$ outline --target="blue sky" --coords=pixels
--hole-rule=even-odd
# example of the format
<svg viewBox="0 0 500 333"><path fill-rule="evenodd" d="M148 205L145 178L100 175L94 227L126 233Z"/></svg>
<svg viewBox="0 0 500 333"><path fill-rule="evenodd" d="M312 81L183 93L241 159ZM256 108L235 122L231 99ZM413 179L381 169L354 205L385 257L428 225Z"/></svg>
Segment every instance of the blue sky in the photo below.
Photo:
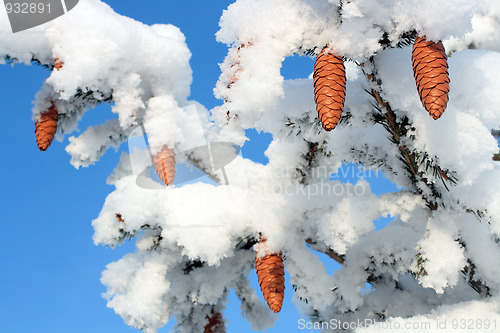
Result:
<svg viewBox="0 0 500 333"><path fill-rule="evenodd" d="M76 171L69 163L69 155L63 150L67 143L54 142L47 152L39 152L36 146L31 112L32 100L49 72L41 67L20 65L12 66L0 66L0 107L4 116L0 133L3 151L0 166L1 181L0 204L2 232L0 244L0 261L2 268L0 278L0 332L19 333L64 333L139 332L125 325L120 317L106 307L106 301L100 296L105 290L99 280L106 265L121 258L124 254L134 250L132 242L115 249L93 245L91 221L97 217L106 197L114 189L104 182L118 161L120 152L109 151L97 165ZM215 41L219 17L230 1L187 1L138 1L110 0L106 2L117 12L148 24L170 23L179 27L186 36L192 55L191 64L194 74L191 98L210 108L221 103L213 97L212 91L220 72L218 64L222 62L228 47ZM297 321L300 317L292 303L292 288L287 284L285 306L275 327L267 332L297 332ZM282 72L286 78L306 77L312 72L313 59L301 57L293 57L285 61ZM243 155L266 164L266 159L263 153L269 142L269 135L258 135L250 130L249 135L252 140L243 148ZM227 332L250 332L250 325L240 316L239 303L231 292L226 318L230 321L227 328ZM86 113L79 127L82 130L113 116L106 104ZM338 267L322 255L328 272ZM379 191L384 192L391 186L382 180ZM253 285L257 287L255 273L251 272ZM346 177L345 181L353 181L352 177ZM168 327L159 331L168 332Z"/></svg>

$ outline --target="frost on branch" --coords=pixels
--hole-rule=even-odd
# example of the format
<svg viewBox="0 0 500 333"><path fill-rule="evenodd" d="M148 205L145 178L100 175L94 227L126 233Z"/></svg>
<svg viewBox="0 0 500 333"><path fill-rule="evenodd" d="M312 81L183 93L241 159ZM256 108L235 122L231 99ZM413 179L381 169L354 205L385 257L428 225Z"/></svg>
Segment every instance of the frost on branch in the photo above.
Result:
<svg viewBox="0 0 500 333"><path fill-rule="evenodd" d="M72 164L78 167L95 163L108 147L120 145L130 128L142 123L147 126L152 116L147 117L147 113L154 113L155 100L162 99L169 101L169 106L162 109L165 114L185 104L190 91L192 76L189 64L190 53L185 43L185 38L178 28L171 25L159 25L148 26L117 14L107 5L97 0L86 0L62 17L24 32L12 34L8 25L2 25L1 55L11 63L22 62L28 64L32 62L52 68L56 58L58 70L53 70L36 96L33 109L34 120L54 103L59 115L58 127L61 134L67 134L74 130L85 112L99 103L112 102L111 110L117 114L117 119L122 135L116 133L109 139L100 134L110 130L110 123L91 129L86 133L87 139L73 139L68 148L73 157ZM151 140L156 143L161 140L176 143L182 140L176 132L167 137L163 134L158 140L156 131L151 131ZM97 131L101 137L94 137Z"/></svg>
<svg viewBox="0 0 500 333"><path fill-rule="evenodd" d="M200 106L198 116L187 111L191 74L188 51L181 33L172 26L149 27L117 15L99 1L87 0L64 17L38 30L46 43L21 44L7 40L3 52L18 61L30 62L32 53L44 64L51 64L57 56L65 65L51 74L38 95L34 109L36 116L54 100L61 114L60 127L63 134L74 128L83 111L100 102L111 101L118 118L88 129L68 147L76 167L95 163L106 149L128 139L130 154L124 156L108 181L116 186L93 223L95 243L116 247L131 237L136 239L136 251L109 265L103 275L108 303L130 325L150 333L175 317L178 332L202 332L214 314L222 313L232 287L242 303L241 308L256 330L273 325L271 313L248 285L247 277L255 266L254 244L263 237L270 253L283 253L283 264L302 311L313 319L409 321L483 311L494 320L499 295L500 164L491 158L500 151L494 134L500 129L499 96L500 55L496 52L500 43L480 32L497 28L498 2L485 0L402 1L236 0L222 15L217 39L229 47L215 91L222 104L209 112ZM344 110L335 131L324 132L317 118L312 78L285 80L280 72L283 61L291 55L315 56L326 46L345 61L347 83ZM449 57L450 93L446 112L436 121L430 118L420 102L412 71L411 46L419 35L435 42L442 40ZM164 188L148 178L149 154L157 154L164 146L175 147L177 166L188 161L208 176L203 181L191 178ZM248 127L272 134L273 139L266 153L270 163L262 166L235 153L226 164L215 166L220 157L210 143L244 144ZM329 275L315 251L323 252L343 267ZM383 194L374 191L383 174L399 190ZM133 150L132 140L143 137L143 128L147 135L146 150ZM353 167L360 176L349 182L342 181L342 172ZM383 229L376 222L381 216L394 218ZM487 17L478 29L478 17ZM489 50L463 50L473 46Z"/></svg>
<svg viewBox="0 0 500 333"><path fill-rule="evenodd" d="M495 1L334 1L262 1L238 0L223 13L217 38L230 47L215 92L225 103L212 111L221 139L244 140L243 129L252 128L271 133L274 139L266 153L270 164L258 168L260 179L252 187L292 189L295 194L307 188L307 204L297 202L292 195L284 196L289 207L302 209L294 221L282 222L296 228L296 246L289 241L281 246L285 256L285 265L298 298L307 302L308 313L314 320L405 317L428 314L439 304L457 304L484 297L484 304L495 306L488 298L497 296L499 280L489 278L497 265L484 266L485 259L496 261L500 250L498 244L499 165L494 160L499 148L493 133L498 130L500 119L498 111L498 52L462 50L468 47L495 50L500 46L500 39L494 39L485 31L497 31L499 6ZM280 72L283 59L294 54L315 56L325 47L346 60L347 88L344 112L336 129L330 133L321 132L314 105L313 84L311 79L284 80ZM434 43L443 40L449 55L450 92L447 112L437 121L430 120L420 102L412 71L411 47L417 36L425 36ZM362 180L352 187L354 195L327 194L338 185L333 178L343 162L355 163L370 171L381 172L401 189L397 193L375 196ZM308 280L308 270L318 273L314 260L302 260L300 239L306 239L313 249L324 252L344 266L329 280L320 274ZM396 218L383 230L376 230L373 221L389 214ZM225 114L238 115L227 125ZM231 79L235 64L238 68L236 81ZM369 282L370 292L360 292ZM346 194L351 189L347 184L342 187ZM278 241L282 235L277 235L268 241ZM403 304L418 304L410 310ZM251 42L250 48L239 46Z"/></svg>

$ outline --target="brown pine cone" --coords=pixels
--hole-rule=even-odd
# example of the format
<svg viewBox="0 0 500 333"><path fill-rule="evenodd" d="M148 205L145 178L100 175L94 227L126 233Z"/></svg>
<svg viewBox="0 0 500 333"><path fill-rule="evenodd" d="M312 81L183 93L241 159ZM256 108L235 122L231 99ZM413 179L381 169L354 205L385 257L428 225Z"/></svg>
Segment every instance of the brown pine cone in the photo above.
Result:
<svg viewBox="0 0 500 333"><path fill-rule="evenodd" d="M64 64L63 62L58 59L60 58L55 58L54 61L54 69L58 70L58 71L62 68Z"/></svg>
<svg viewBox="0 0 500 333"><path fill-rule="evenodd" d="M331 131L336 127L340 120L344 107L346 92L346 75L344 63L342 57L325 53L326 47L318 55L314 67L314 72L313 76L314 82L314 92L317 112L323 127L326 131Z"/></svg>
<svg viewBox="0 0 500 333"><path fill-rule="evenodd" d="M48 111L42 113L39 120L35 122L35 134L38 147L40 151L46 151L51 144L57 131L58 116L58 112L53 102Z"/></svg>
<svg viewBox="0 0 500 333"><path fill-rule="evenodd" d="M210 316L207 315L208 322L205 327L204 332L205 333L225 333L225 325L224 320L222 316L219 312L216 312L212 309Z"/></svg>
<svg viewBox="0 0 500 333"><path fill-rule="evenodd" d="M174 150L170 148L166 145L164 145L161 151L152 157L153 163L155 170L159 177L166 186L173 184L175 176L176 169L175 154Z"/></svg>
<svg viewBox="0 0 500 333"><path fill-rule="evenodd" d="M276 313L280 312L283 303L285 284L285 274L282 253L266 255L260 258L259 258L257 252L255 262L259 284L265 300L272 311ZM265 238L260 241L261 245L265 243Z"/></svg>
<svg viewBox="0 0 500 333"><path fill-rule="evenodd" d="M418 37L413 44L412 59L413 70L418 92L423 106L429 113L432 118L436 120L441 117L447 107L450 80L449 78L447 58L444 47L441 41L436 43L428 40L424 37Z"/></svg>

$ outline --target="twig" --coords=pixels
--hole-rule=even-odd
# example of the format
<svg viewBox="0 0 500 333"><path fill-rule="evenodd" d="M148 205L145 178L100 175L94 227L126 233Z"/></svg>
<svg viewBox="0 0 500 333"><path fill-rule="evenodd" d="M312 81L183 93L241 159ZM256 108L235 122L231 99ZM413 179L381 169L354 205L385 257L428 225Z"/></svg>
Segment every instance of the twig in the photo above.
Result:
<svg viewBox="0 0 500 333"><path fill-rule="evenodd" d="M368 93L375 98L377 105L374 106L382 115L386 122L382 123L392 136L392 140L398 147L404 161L407 166L414 184L417 185L417 182L422 182L426 184L432 192L432 197L428 199L423 190L416 186L418 192L426 202L429 209L433 211L438 209L437 200L441 195L432 184L429 184L424 172L419 172L418 163L418 153L415 151L411 152L405 144L401 142L401 137L406 136L406 124L397 122L395 114L389 103L382 98L380 92L373 88ZM489 287L479 280L473 280L474 273L473 269L475 266L469 258L468 261L470 269L465 271L466 276L468 272L469 283L473 289L481 295L489 295ZM448 170L442 170L440 166L436 164L435 169L440 176L446 188L445 180L455 183L454 175L448 176ZM377 80L375 73L366 73L362 65L361 67L363 72L369 81L380 87L380 81ZM492 135L499 138L500 131L492 131ZM500 153L494 155L493 160L500 161ZM426 271L422 268L424 273Z"/></svg>
<svg viewBox="0 0 500 333"><path fill-rule="evenodd" d="M317 149L319 144L316 141L310 151L309 156L307 160L307 165L308 169L310 169L312 161Z"/></svg>
<svg viewBox="0 0 500 333"><path fill-rule="evenodd" d="M345 261L344 257L340 255L330 248L328 248L325 250L319 251L324 253L327 255L338 263L342 265ZM306 241L307 244L312 245L317 245L317 242L313 241L311 238L307 238Z"/></svg>
<svg viewBox="0 0 500 333"><path fill-rule="evenodd" d="M422 182L428 185L428 180L423 173L419 171L418 165L415 152L411 152L407 146L401 142L401 138L406 135L406 131L405 124L401 124L397 122L395 113L388 102L383 99L379 91L373 88L368 93L373 96L377 104L375 106L380 112L385 120L384 127L388 130L392 137L392 141L396 144L401 154L402 160L407 167L408 171L413 179L413 183ZM378 85L377 79L374 73L366 73L363 64L361 67L363 72L369 81ZM430 200L423 196L430 210L437 210L438 206L436 200ZM446 180L451 180L446 175L446 173L437 165L437 172ZM429 185L435 198L441 197L440 195L432 185ZM416 186L420 194L423 195L423 191Z"/></svg>
<svg viewBox="0 0 500 333"><path fill-rule="evenodd" d="M437 166L437 169L442 178L443 178L448 181L452 180L447 176L445 172L443 172L440 166Z"/></svg>
<svg viewBox="0 0 500 333"><path fill-rule="evenodd" d="M300 170L298 171L301 173L302 177L300 183L305 185L307 177L310 171L312 166L313 160L318 150L319 144L318 142L308 142L308 143L310 147L308 154L306 156L306 166L304 171Z"/></svg>

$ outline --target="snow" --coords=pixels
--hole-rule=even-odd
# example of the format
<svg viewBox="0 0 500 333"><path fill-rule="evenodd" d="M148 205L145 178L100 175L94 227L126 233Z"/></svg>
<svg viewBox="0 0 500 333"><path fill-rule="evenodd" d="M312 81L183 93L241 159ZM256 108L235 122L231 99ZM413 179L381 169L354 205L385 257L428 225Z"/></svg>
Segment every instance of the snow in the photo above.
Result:
<svg viewBox="0 0 500 333"><path fill-rule="evenodd" d="M8 55L21 62L30 63L32 56L44 63L51 65L55 57L64 63L62 69L53 71L37 95L34 103L33 114L35 119L41 112L46 110L51 101L55 101L62 120L60 126L63 134L68 133L75 129L78 121L89 108L111 96L113 97L112 111L118 115L119 123L123 130L135 125L144 118L148 119L154 116L158 103L168 103L173 110L180 104L184 105L189 94L192 74L189 64L190 52L185 43L185 38L178 28L171 25L159 25L148 26L117 14L108 5L96 0L82 1L67 14L58 19L26 31L14 34L9 33L10 27L3 25L2 36L2 55ZM164 143L174 143L184 140L179 131L167 134L159 133L152 128L151 139L156 150L157 141ZM72 163L77 166L87 166L96 162L99 156L91 156L87 153L80 156L83 160L79 163L77 155ZM79 148L69 148L69 153L78 155L80 149L86 149L83 143L75 143ZM92 99L81 99L74 97L78 92L89 93ZM90 131L85 135L91 137L95 132ZM119 139L114 142L101 145L118 144ZM91 146L99 146L98 139Z"/></svg>
<svg viewBox="0 0 500 333"><path fill-rule="evenodd" d="M458 236L458 231L454 223L457 219L453 213L447 212L445 213L437 214L429 220L425 238L419 242L420 253L423 258L428 258L425 263L425 269L426 271L420 279L423 287L435 289L437 293L443 293L446 286L455 286L458 282L460 269L466 266L466 261L464 255L464 250L460 244L455 240ZM417 273L418 269L416 266L415 270Z"/></svg>
<svg viewBox="0 0 500 333"><path fill-rule="evenodd" d="M0 52L28 64L33 55L46 65L58 58L65 63L61 70L53 70L34 100L34 120L54 101L60 113L60 135L70 134L88 109L112 97L115 118L89 128L77 137L70 137L67 151L75 168L94 165L106 151L127 141L129 147L107 182L115 186L94 222L94 243L117 247L128 237L136 237L136 251L107 266L102 277L108 303L130 326L152 332L175 316L180 333L201 331L211 310L223 311L229 288L234 288L242 303L242 309L257 330L272 326L274 319L248 286L247 276L253 265L255 253L248 249L263 236L267 239L266 252L282 252L296 298L308 300L301 310L324 319L381 318L390 324L427 320L435 324L443 318L498 318L500 209L500 165L491 158L500 149L491 132L500 128L499 98L500 42L488 34L499 26L500 8L496 0L389 1L385 0L322 1L284 0L237 0L222 14L217 40L229 46L214 93L222 102L211 111L189 99L192 76L189 60L191 55L181 31L172 25L147 25L119 15L99 0L83 0L70 13L57 20L12 36L3 16L0 27ZM343 121L332 133L323 131L316 118L312 78L285 80L280 72L284 58L309 51L319 52L325 45L346 58L348 84ZM433 40L444 40L448 48L451 86L449 107L439 121L431 120L418 98L411 66L411 47L395 48L401 34L413 30ZM179 165L195 161L210 174L204 180L188 179L165 188L149 177L150 157L166 145L175 149ZM249 160L231 150L231 145L241 146L246 141L245 130L251 128L272 134L273 140L265 153L269 160L267 166ZM369 186L377 177L362 177L354 183L340 182L336 176L349 163L363 166L364 170L384 173L399 191L376 196ZM305 245L306 239L316 243L315 249L329 249L345 260L341 268L329 276L320 260ZM378 92L394 112L395 122L408 122L399 139L390 136L383 105L377 105L370 93ZM428 158L411 176L402 160L402 149ZM474 263L474 279L489 286L478 294L469 285L463 270ZM394 221L380 231L375 229L374 220L393 215ZM457 181L442 181L436 166ZM386 36L393 47L385 47L378 42ZM464 50L472 44L481 50ZM363 291L368 280L373 289ZM377 331L376 326L358 331ZM227 143L219 147L209 143Z"/></svg>
<svg viewBox="0 0 500 333"><path fill-rule="evenodd" d="M440 306L427 315L420 315L405 319L400 317L392 318L384 323L379 323L369 327L355 330L358 332L386 332L390 329L399 329L404 328L408 332L421 332L424 330L428 332L467 332L471 330L483 332L496 332L498 329L498 321L500 318L498 311L499 304L497 299L483 302L478 301L462 302L455 305L446 305Z"/></svg>
<svg viewBox="0 0 500 333"><path fill-rule="evenodd" d="M109 287L106 295L113 295L113 298L108 302L108 306L113 308L116 312L122 316L127 324L138 327L147 326L159 328L168 322L168 317L166 314L166 304L163 303L162 299L169 289L170 283L166 280L165 275L167 268L160 255L155 255L142 262L133 255L128 255L119 261L108 265L107 269L103 274L101 282Z"/></svg>

